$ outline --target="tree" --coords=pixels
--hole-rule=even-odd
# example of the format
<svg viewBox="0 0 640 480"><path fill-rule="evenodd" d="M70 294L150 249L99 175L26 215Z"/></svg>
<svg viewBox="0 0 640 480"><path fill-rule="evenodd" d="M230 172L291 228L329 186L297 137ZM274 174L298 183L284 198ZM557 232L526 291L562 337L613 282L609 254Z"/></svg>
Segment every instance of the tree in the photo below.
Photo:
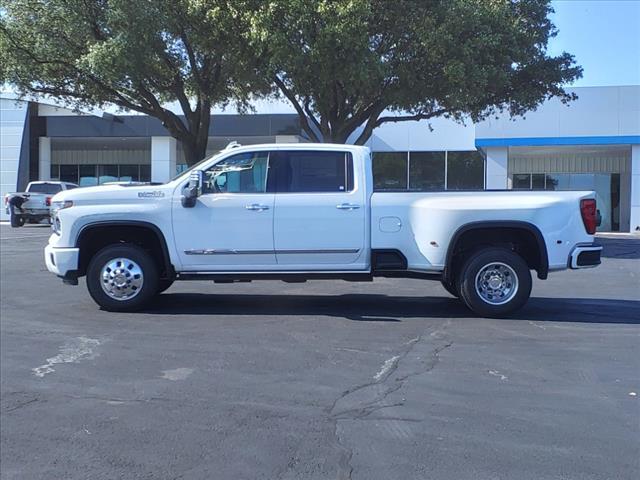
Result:
<svg viewBox="0 0 640 480"><path fill-rule="evenodd" d="M0 83L7 82L23 94L51 95L76 108L101 106L111 104L158 118L171 134L182 143L187 163L191 165L205 157L212 105L232 101L246 106L250 95L266 87L255 79L253 66L242 62L247 56L239 43L240 33L233 19L237 14L232 0L0 0ZM180 117L165 106L172 101L177 102L184 114Z"/></svg>
<svg viewBox="0 0 640 480"><path fill-rule="evenodd" d="M355 143L364 144L375 128L385 123L418 120L442 116L460 121L467 116L476 121L500 110L508 109L513 116L535 108L545 99L556 96L566 103L574 98L561 87L581 76L581 70L567 52L553 58L546 52L547 42L557 33L548 16L552 11L549 0L298 0L264 2L247 0L243 11L251 26L246 31L254 48L267 62L264 66L265 76L277 86L281 95L289 100L299 115L302 127L312 140L344 143L356 133Z"/></svg>

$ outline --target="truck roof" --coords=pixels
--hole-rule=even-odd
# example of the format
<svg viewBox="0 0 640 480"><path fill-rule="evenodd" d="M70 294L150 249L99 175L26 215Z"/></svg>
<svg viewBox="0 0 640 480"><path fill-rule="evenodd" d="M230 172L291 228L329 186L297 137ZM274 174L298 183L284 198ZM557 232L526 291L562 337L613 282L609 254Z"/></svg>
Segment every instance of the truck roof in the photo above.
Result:
<svg viewBox="0 0 640 480"><path fill-rule="evenodd" d="M77 187L77 184L71 182L67 182L54 180L44 180L42 181L32 181L28 183L28 185L43 184L59 184L72 185L76 185Z"/></svg>
<svg viewBox="0 0 640 480"><path fill-rule="evenodd" d="M351 150L368 150L369 148L365 146L346 144L318 143L269 143L261 144L241 145L233 142L220 151L222 152L235 151L243 152L242 151L259 149L260 150L270 149L271 150L275 149L280 150L288 149L293 150L334 150L338 151Z"/></svg>

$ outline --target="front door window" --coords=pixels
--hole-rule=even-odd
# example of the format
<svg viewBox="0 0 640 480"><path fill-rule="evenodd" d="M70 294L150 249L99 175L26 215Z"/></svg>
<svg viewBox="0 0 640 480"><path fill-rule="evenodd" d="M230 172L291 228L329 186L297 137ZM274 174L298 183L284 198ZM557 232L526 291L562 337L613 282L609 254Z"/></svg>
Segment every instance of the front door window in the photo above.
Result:
<svg viewBox="0 0 640 480"><path fill-rule="evenodd" d="M214 193L266 193L266 188L268 156L268 152L249 152L232 156L217 163L206 171L204 181L203 190L203 194Z"/></svg>

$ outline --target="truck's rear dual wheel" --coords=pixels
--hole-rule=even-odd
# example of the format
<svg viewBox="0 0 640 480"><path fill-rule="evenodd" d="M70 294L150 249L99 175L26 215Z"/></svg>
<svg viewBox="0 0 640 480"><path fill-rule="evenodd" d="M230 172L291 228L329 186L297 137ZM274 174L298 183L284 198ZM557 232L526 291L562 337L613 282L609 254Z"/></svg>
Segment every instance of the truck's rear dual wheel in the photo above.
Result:
<svg viewBox="0 0 640 480"><path fill-rule="evenodd" d="M129 244L118 244L105 247L92 257L87 270L87 285L90 295L99 306L108 311L134 311L143 308L158 291L159 285L158 268L151 256L143 249L137 246Z"/></svg>
<svg viewBox="0 0 640 480"><path fill-rule="evenodd" d="M503 317L515 311L523 306L529 298L532 286L531 274L528 266L522 257L512 251L501 248L488 248L479 251L466 260L462 268L458 280L458 290L463 301L472 311L479 315L487 317Z"/></svg>

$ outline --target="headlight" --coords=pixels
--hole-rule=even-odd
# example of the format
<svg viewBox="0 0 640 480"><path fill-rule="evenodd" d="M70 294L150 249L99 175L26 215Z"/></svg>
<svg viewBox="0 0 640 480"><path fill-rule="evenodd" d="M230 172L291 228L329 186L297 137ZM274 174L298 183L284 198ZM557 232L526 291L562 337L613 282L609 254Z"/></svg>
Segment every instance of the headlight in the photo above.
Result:
<svg viewBox="0 0 640 480"><path fill-rule="evenodd" d="M61 225L59 215L58 216L59 211L73 206L73 201L69 200L64 201L60 201L52 202L50 210L51 222L52 229L56 234L60 234Z"/></svg>
<svg viewBox="0 0 640 480"><path fill-rule="evenodd" d="M69 200L65 200L67 201L57 201L51 202L51 212L53 213L63 209L72 207L73 205L73 201Z"/></svg>

